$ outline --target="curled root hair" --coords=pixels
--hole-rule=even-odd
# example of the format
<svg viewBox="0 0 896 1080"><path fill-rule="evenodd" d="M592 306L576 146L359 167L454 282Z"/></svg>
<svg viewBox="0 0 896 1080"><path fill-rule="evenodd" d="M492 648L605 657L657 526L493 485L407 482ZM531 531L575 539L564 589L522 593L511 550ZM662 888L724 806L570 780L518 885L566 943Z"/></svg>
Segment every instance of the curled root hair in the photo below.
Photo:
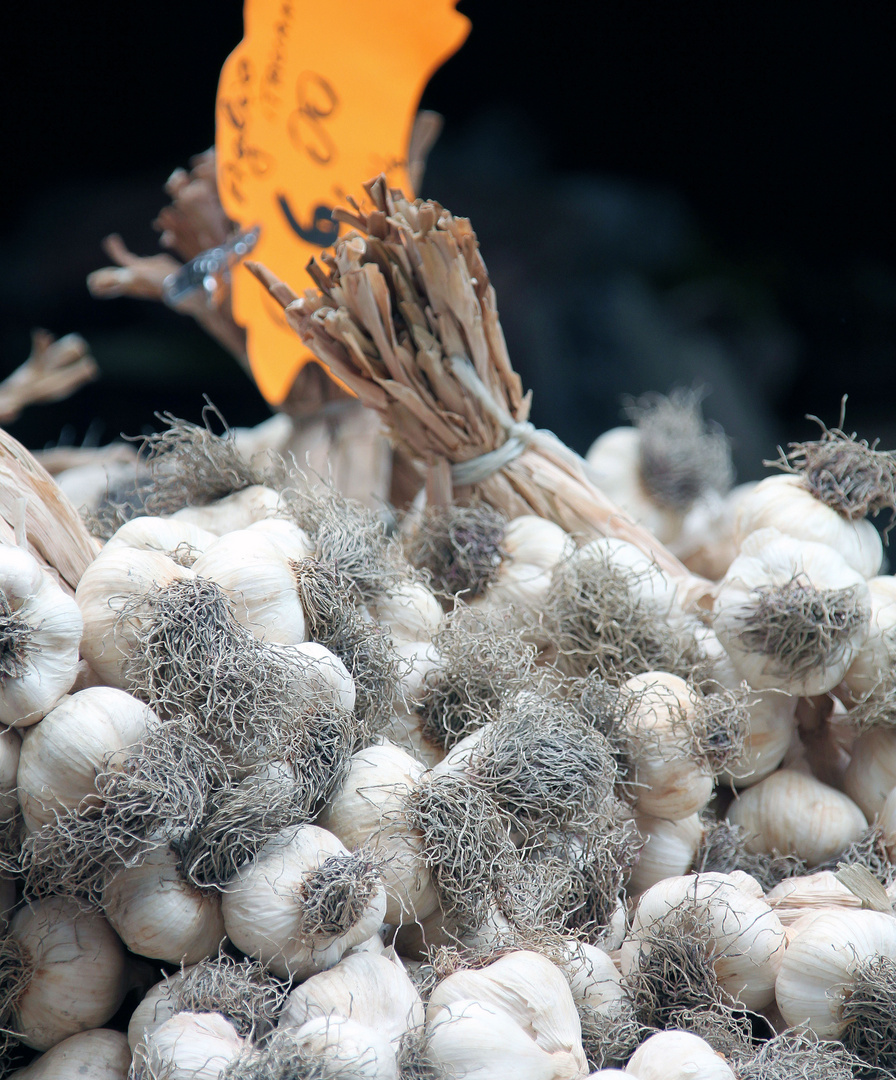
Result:
<svg viewBox="0 0 896 1080"><path fill-rule="evenodd" d="M770 1039L754 1051L737 1053L732 1058L738 1080L849 1080L862 1075L862 1062L848 1051L840 1042L820 1040L810 1032L787 1031Z"/></svg>
<svg viewBox="0 0 896 1080"><path fill-rule="evenodd" d="M804 861L793 855L750 854L747 850L748 833L743 827L724 820L715 820L706 816L704 820L704 831L690 870L695 873L714 872L725 874L738 870L748 874L758 881L766 892L787 878L808 874L808 867Z"/></svg>
<svg viewBox="0 0 896 1080"><path fill-rule="evenodd" d="M839 1016L848 1023L840 1038L847 1049L869 1067L859 1071L862 1076L892 1076L896 1071L896 1013L893 1006L896 1001L896 960L884 955L878 955L864 961L857 966L852 983L845 989L845 997Z"/></svg>
<svg viewBox="0 0 896 1080"><path fill-rule="evenodd" d="M240 1036L256 1038L264 1035L273 1028L288 994L288 987L270 974L260 962L246 958L237 960L224 953L216 958L203 960L188 969L182 970L180 976L168 982L168 995L175 1012L217 1012L232 1024Z"/></svg>
<svg viewBox="0 0 896 1080"><path fill-rule="evenodd" d="M6 1060L6 1056L18 1042L15 1030L18 1004L27 990L35 971L34 961L18 941L11 936L0 936L0 1075L6 1075L2 1065Z"/></svg>
<svg viewBox="0 0 896 1080"><path fill-rule="evenodd" d="M300 918L302 933L308 937L341 937L361 919L379 885L382 875L379 861L367 850L363 848L350 854L337 854L329 856L317 869L305 875L301 891L301 913Z"/></svg>
<svg viewBox="0 0 896 1080"><path fill-rule="evenodd" d="M33 629L18 614L12 610L4 593L0 590L0 682L19 677L25 672L27 659L33 647Z"/></svg>
<svg viewBox="0 0 896 1080"><path fill-rule="evenodd" d="M482 502L467 506L427 507L411 535L405 542L405 552L412 565L427 574L435 591L448 597L462 596L467 601L484 593L497 576L506 553L502 547L508 523L507 516Z"/></svg>

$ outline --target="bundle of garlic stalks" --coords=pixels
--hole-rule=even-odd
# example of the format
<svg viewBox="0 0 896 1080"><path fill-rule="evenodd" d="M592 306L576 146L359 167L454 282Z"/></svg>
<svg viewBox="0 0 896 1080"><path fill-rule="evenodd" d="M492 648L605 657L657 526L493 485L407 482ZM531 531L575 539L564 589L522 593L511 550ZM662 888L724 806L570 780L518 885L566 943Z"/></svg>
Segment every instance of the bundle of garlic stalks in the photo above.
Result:
<svg viewBox="0 0 896 1080"><path fill-rule="evenodd" d="M573 511L569 486L548 506L541 461L573 461L541 436L461 503L440 500L435 456L430 502L391 535L378 515L323 485L306 485L286 461L259 468L233 435L172 419L144 448L140 502L111 503L91 535L62 493L23 448L4 438L0 595L0 1061L18 1078L97 1076L107 1080L472 1080L609 1078L754 1080L893 1076L896 1071L896 744L892 578L881 576L882 546L862 515L892 505L893 457L834 428L782 457L786 475L761 482L719 515L719 579L698 619L683 571L642 523L623 525L633 539L592 536L599 500L575 466L566 473L587 503L569 527L531 510ZM492 400L521 422L524 405L511 372L452 383L433 332L429 376L452 401L438 458L479 456L504 444ZM369 214L379 241L345 238L334 259L356 260L330 292L363 303L357 284L398 263L389 230L406 228ZM486 282L467 226L419 207L407 247L439 265L422 238L442 231ZM414 398L378 374L390 416L420 456L438 412L434 397L413 428ZM380 348L337 306L307 297L311 323L334 324L373 371ZM421 309L445 340L459 324L445 306L415 307L410 278L393 298L422 342ZM683 482L676 464L674 490L705 494L707 471ZM495 488L519 491L503 511ZM669 544L686 529L667 518ZM712 471L719 501L728 473Z"/></svg>

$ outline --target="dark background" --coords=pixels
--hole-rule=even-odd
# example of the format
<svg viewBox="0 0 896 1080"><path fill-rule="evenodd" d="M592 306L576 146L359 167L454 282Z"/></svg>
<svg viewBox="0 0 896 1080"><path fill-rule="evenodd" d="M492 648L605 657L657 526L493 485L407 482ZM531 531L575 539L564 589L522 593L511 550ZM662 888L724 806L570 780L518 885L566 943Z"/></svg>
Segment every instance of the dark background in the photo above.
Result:
<svg viewBox="0 0 896 1080"><path fill-rule="evenodd" d="M708 386L706 410L732 434L741 478L756 476L777 442L808 435L807 411L836 423L841 395L850 394L847 425L896 446L896 219L893 208L895 4L624 2L530 6L499 0L461 0L474 28L464 48L433 78L422 103L446 117L421 192L472 218L495 285L511 356L535 396L533 417L582 452L600 431L618 421L621 395L684 385ZM5 218L0 251L0 370L4 375L27 356L30 327L79 332L89 341L105 376L65 403L32 408L11 430L33 448L57 441L108 440L146 429L160 408L197 420L206 391L234 425L257 422L269 411L234 363L190 322L161 307L129 300L93 301L83 285L88 272L107 263L98 242L118 230L132 250L148 255L158 248L151 221L165 200L161 188L169 172L212 143L217 71L243 30L240 3L158 2L132 5L36 4L5 17Z"/></svg>

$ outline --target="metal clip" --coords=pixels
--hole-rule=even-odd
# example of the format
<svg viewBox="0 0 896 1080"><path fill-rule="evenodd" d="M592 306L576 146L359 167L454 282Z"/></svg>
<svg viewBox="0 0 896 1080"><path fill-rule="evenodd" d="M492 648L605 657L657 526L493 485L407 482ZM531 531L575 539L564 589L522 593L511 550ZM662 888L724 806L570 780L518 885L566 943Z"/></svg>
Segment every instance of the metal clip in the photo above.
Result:
<svg viewBox="0 0 896 1080"><path fill-rule="evenodd" d="M214 307L219 306L229 288L232 267L252 251L259 239L261 228L257 226L244 232L238 233L222 245L206 250L165 278L162 284L162 298L171 308L178 308L200 289L204 292L207 305Z"/></svg>

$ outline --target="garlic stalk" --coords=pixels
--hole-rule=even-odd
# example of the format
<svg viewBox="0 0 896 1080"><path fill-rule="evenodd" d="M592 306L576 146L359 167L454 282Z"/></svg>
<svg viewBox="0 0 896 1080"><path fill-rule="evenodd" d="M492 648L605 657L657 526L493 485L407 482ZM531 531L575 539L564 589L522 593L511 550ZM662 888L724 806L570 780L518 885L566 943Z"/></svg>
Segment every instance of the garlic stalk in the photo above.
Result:
<svg viewBox="0 0 896 1080"><path fill-rule="evenodd" d="M386 908L386 897L377 863L361 850L352 855L332 833L311 824L282 831L269 838L251 861L241 866L224 890L221 902L226 933L239 949L260 960L279 976L302 979L336 965L347 950L371 937L381 928Z"/></svg>

